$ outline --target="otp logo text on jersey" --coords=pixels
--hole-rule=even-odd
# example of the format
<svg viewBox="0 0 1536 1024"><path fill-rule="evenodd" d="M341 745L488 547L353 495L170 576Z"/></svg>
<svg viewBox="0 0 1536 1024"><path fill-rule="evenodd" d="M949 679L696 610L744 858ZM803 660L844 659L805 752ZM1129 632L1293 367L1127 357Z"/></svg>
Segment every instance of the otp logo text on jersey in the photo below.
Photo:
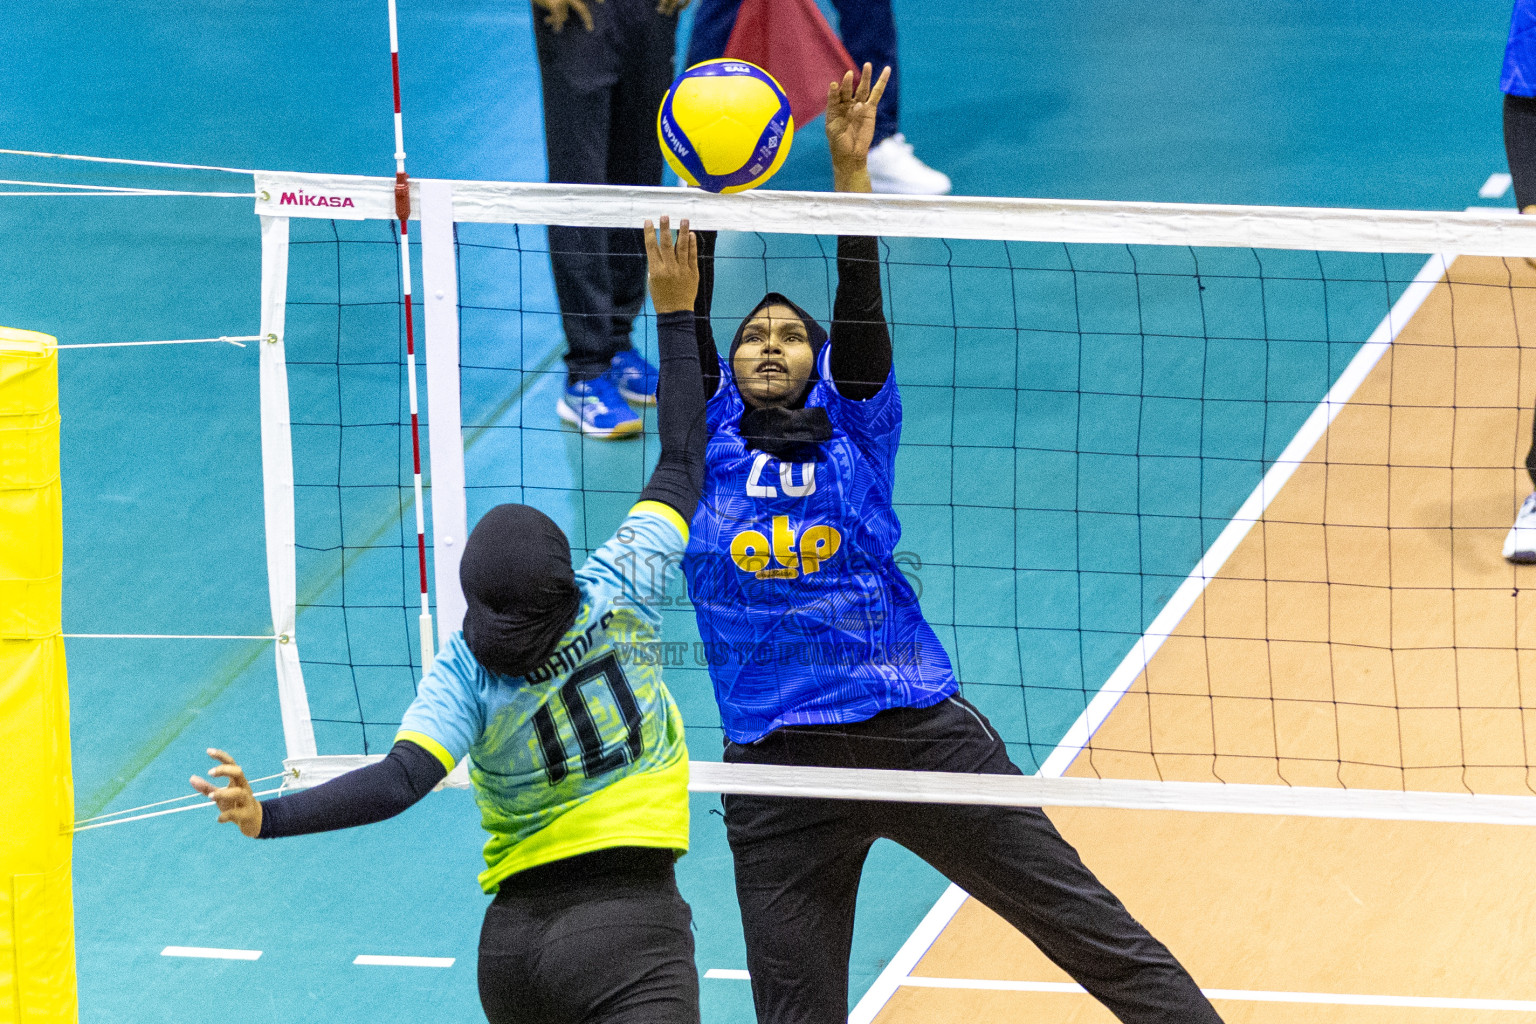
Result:
<svg viewBox="0 0 1536 1024"><path fill-rule="evenodd" d="M834 556L842 545L842 535L831 525L820 524L806 528L798 534L790 525L789 516L773 516L771 525L772 541L758 530L745 530L735 536L730 545L731 558L740 570L753 574L759 579L794 579L802 573L809 575L820 571L823 562Z"/></svg>

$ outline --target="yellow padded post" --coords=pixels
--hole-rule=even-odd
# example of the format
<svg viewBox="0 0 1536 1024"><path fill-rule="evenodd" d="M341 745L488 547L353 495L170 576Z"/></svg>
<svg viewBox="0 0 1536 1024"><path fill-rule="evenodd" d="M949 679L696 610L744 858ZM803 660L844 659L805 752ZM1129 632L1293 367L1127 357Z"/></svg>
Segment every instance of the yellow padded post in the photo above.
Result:
<svg viewBox="0 0 1536 1024"><path fill-rule="evenodd" d="M62 531L56 340L41 333L0 328L0 781L0 1024L77 1021L78 1017L71 882L73 803L65 652L61 632Z"/></svg>

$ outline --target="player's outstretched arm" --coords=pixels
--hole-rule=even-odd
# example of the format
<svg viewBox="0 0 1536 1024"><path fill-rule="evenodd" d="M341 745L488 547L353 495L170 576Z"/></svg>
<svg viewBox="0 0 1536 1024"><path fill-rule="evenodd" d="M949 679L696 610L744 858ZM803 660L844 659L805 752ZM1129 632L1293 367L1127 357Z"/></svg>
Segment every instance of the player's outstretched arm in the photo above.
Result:
<svg viewBox="0 0 1536 1024"><path fill-rule="evenodd" d="M210 777L228 777L230 783L222 788L194 775L190 781L195 789L217 803L221 811L219 822L234 821L247 837L272 838L337 830L381 821L401 813L427 795L449 772L436 755L408 740L398 740L383 760L344 774L312 789L260 802L254 796L240 766L226 752L210 748L209 755L222 763L209 772Z"/></svg>
<svg viewBox="0 0 1536 1024"><path fill-rule="evenodd" d="M891 370L892 350L888 327L884 318L879 271L878 242L871 237L842 236L838 245L838 282L830 340L830 359L834 384L842 396L865 401L879 393ZM853 71L829 85L826 129L833 162L835 190L842 192L872 192L867 165L867 158L874 132L876 111L892 70L887 66L873 82L873 67L866 62L856 84Z"/></svg>
<svg viewBox="0 0 1536 1024"><path fill-rule="evenodd" d="M685 520L692 519L701 491L705 435L704 394L700 365L701 352L695 334L695 301L699 287L698 240L684 219L674 237L668 217L661 217L659 234L651 220L644 221L643 232L648 261L650 294L658 315L659 377L657 423L662 446L657 465L640 498L663 502L675 509Z"/></svg>
<svg viewBox="0 0 1536 1024"><path fill-rule="evenodd" d="M833 165L834 189L840 192L872 192L872 187L867 167L867 158L874 134L876 110L890 77L891 69L887 66L874 81L872 65L866 62L856 83L853 71L847 72L841 81L829 84L825 125Z"/></svg>
<svg viewBox="0 0 1536 1024"><path fill-rule="evenodd" d="M209 748L207 753L220 764L207 773L212 777L229 779L225 786L219 787L197 775L191 776L190 783L196 791L206 796L216 804L221 812L218 822L235 822L245 836L254 838L260 833L263 816L261 802L256 799L241 767L229 753L216 748Z"/></svg>

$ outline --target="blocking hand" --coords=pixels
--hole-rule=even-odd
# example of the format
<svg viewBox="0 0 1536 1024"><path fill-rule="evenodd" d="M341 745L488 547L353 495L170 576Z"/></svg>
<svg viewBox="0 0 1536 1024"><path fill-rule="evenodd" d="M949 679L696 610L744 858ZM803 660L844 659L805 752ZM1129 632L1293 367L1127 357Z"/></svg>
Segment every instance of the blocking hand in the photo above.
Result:
<svg viewBox="0 0 1536 1024"><path fill-rule="evenodd" d="M262 820L261 803L255 799L252 789L241 768L229 754L216 748L208 748L208 754L221 763L207 774L211 777L225 777L230 781L222 788L194 774L190 779L192 787L212 800L221 811L218 822L235 822L245 836L254 838L259 834Z"/></svg>
<svg viewBox="0 0 1536 1024"><path fill-rule="evenodd" d="M650 219L643 221L643 233L648 261L650 294L657 314L690 310L694 308L699 282L697 237L689 229L689 220L683 219L674 238L670 230L669 217L660 217L659 235Z"/></svg>
<svg viewBox="0 0 1536 1024"><path fill-rule="evenodd" d="M887 66L874 82L872 64L865 63L856 85L853 71L847 72L841 81L829 84L825 126L835 174L864 171L874 132L876 111L892 71Z"/></svg>

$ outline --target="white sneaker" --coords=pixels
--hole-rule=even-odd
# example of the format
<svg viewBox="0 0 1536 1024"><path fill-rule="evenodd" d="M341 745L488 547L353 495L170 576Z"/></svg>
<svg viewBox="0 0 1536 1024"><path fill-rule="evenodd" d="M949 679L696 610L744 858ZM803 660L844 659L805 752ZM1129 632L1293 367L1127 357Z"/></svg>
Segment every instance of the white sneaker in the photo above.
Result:
<svg viewBox="0 0 1536 1024"><path fill-rule="evenodd" d="M1515 522L1507 536L1503 547L1502 556L1511 563L1524 564L1536 563L1536 493L1527 496L1520 508Z"/></svg>
<svg viewBox="0 0 1536 1024"><path fill-rule="evenodd" d="M913 147L901 132L883 140L872 148L868 155L868 167L874 192L920 195L942 195L951 192L952 183L947 175L926 165L914 155Z"/></svg>

